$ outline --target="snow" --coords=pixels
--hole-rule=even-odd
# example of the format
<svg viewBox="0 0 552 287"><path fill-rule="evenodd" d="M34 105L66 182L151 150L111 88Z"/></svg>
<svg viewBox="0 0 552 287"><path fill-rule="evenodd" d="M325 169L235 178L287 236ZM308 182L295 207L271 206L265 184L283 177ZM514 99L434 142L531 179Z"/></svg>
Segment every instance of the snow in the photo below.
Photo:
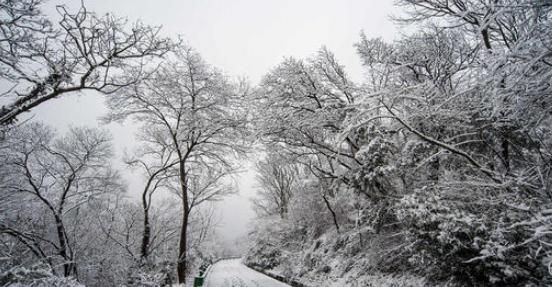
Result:
<svg viewBox="0 0 552 287"><path fill-rule="evenodd" d="M290 286L251 269L242 264L240 259L229 259L220 261L214 264L207 275L205 285L207 287L290 287Z"/></svg>

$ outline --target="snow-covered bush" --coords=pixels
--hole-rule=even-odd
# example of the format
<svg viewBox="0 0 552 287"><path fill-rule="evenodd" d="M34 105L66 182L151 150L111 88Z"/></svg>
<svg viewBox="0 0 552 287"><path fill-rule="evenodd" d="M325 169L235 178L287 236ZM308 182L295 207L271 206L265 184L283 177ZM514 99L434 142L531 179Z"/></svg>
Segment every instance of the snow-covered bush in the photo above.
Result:
<svg viewBox="0 0 552 287"><path fill-rule="evenodd" d="M271 269L281 264L281 258L283 247L280 245L285 244L281 240L284 233L283 225L272 221L272 224L263 225L262 229L257 231L252 239L252 244L246 257L245 258L245 264L263 269Z"/></svg>
<svg viewBox="0 0 552 287"><path fill-rule="evenodd" d="M135 268L131 270L130 274L127 275L128 278L124 284L130 287L133 286L149 287L162 286L175 283L176 282L176 278L174 274L175 265L174 262L159 262L154 266L143 266L140 268Z"/></svg>
<svg viewBox="0 0 552 287"><path fill-rule="evenodd" d="M60 277L51 273L49 269L44 266L36 266L29 269L18 265L0 273L0 285L7 287L83 287L85 286L77 282L74 278L68 277Z"/></svg>
<svg viewBox="0 0 552 287"><path fill-rule="evenodd" d="M470 190L464 190L463 194L451 193L435 187L417 189L414 193L406 196L396 204L395 209L399 219L406 229L408 239L411 243L408 248L408 263L416 270L428 278L438 281L444 281L451 278L455 281L471 285L481 284L503 286L517 286L530 283L535 284L548 282L552 279L549 274L545 262L550 260L546 245L539 244L536 231L530 222L533 221L532 207L528 205L516 205L520 198L515 194L499 193L499 197L490 195L497 194L497 190L477 188ZM523 202L532 202L529 198Z"/></svg>

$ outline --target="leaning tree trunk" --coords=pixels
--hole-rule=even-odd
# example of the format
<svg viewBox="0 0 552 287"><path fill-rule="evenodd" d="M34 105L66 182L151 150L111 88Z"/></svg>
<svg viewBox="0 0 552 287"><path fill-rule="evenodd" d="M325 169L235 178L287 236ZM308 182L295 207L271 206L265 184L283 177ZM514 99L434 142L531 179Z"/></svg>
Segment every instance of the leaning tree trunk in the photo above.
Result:
<svg viewBox="0 0 552 287"><path fill-rule="evenodd" d="M142 193L142 206L144 214L143 223L144 227L142 237L141 247L140 252L141 260L141 264L145 264L148 258L151 239L151 228L149 210L151 202L148 202L148 192L151 184L157 172L149 178Z"/></svg>
<svg viewBox="0 0 552 287"><path fill-rule="evenodd" d="M339 223L338 225L338 223L336 214L332 208L330 203L325 194L322 194L322 197L325 203L328 210L330 211L333 221L335 227L337 232L340 233Z"/></svg>

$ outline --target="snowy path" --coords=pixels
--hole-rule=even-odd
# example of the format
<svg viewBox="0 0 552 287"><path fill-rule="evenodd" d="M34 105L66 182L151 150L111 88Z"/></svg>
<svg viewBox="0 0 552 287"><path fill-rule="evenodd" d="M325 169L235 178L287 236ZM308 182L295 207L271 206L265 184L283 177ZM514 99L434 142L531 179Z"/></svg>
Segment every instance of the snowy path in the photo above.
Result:
<svg viewBox="0 0 552 287"><path fill-rule="evenodd" d="M207 276L205 284L206 287L290 287L289 285L282 283L263 274L253 270L247 267L241 263L241 259L230 259L220 261L212 266Z"/></svg>

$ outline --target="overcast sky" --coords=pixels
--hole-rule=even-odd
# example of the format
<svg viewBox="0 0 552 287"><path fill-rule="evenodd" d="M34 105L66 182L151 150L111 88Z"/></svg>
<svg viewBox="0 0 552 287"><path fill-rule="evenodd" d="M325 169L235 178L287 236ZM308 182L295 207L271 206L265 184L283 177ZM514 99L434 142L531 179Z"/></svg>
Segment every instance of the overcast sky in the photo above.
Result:
<svg viewBox="0 0 552 287"><path fill-rule="evenodd" d="M163 33L168 36L181 35L186 42L200 52L207 62L219 68L231 76L247 76L255 85L264 74L288 56L300 58L309 57L324 45L334 52L337 58L356 81L362 80L362 69L353 44L359 40L360 31L364 31L368 37L381 37L387 40L396 38L397 30L389 18L393 8L391 0L156 0L89 0L84 2L88 9L99 14L110 13L134 21L139 19L147 24L163 26ZM52 124L62 131L69 125L101 125L96 120L106 112L101 95L86 94L78 97L72 95L44 104L35 110L36 119ZM221 231L224 238L231 240L245 233L249 221L254 215L248 200L255 193L254 171L249 170L238 177L240 194L230 197L220 203ZM113 133L119 162L123 149L131 150L134 143L132 123L110 124L107 128ZM47 13L56 16L53 7L57 4L64 4L75 10L80 4L80 0L50 0L47 4ZM131 186L129 193L137 194L141 185L140 177L126 173L126 177Z"/></svg>

